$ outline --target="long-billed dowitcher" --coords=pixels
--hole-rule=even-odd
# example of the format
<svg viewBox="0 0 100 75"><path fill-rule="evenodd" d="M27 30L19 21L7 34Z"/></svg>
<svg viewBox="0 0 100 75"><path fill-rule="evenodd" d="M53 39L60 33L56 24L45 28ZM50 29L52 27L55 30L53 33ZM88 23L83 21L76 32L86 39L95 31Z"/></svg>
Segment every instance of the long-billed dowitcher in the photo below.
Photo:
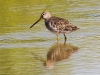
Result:
<svg viewBox="0 0 100 75"><path fill-rule="evenodd" d="M72 32L78 29L80 28L78 28L67 20L65 19L53 16L50 16L52 15L48 12L43 12L40 17L30 28L31 28L42 19L46 20L45 21L45 25L50 32L51 30L51 32L56 34L57 36L57 41L58 39L58 34L63 34L66 42L67 39L65 34Z"/></svg>

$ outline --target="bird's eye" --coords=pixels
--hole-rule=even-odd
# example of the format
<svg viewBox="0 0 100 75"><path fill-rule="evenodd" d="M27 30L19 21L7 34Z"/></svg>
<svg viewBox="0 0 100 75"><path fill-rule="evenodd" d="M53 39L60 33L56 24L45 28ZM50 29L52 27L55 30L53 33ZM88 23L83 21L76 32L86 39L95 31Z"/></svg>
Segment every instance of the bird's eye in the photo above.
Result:
<svg viewBox="0 0 100 75"><path fill-rule="evenodd" d="M44 15L45 15L45 13L41 14Z"/></svg>

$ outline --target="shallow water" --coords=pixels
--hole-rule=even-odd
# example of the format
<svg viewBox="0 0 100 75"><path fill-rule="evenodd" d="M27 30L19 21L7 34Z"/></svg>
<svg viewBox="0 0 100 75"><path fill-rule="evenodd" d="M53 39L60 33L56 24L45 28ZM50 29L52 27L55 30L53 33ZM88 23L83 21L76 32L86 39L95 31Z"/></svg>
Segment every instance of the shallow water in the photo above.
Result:
<svg viewBox="0 0 100 75"><path fill-rule="evenodd" d="M99 66L100 58L100 1L98 0L93 0L89 1L85 0L81 1L75 0L66 0L58 1L54 0L46 1L47 0L39 1L40 0L32 1L33 0L27 1L28 0L20 1L21 0L14 1L16 0L5 1L1 0L0 3L0 16L0 45L0 75L67 75L99 75L100 73L100 64ZM68 19L69 21L80 28L80 30L78 30L72 33L66 35L68 39L66 45L64 43L63 35L59 35L60 39L60 40L57 44L56 36L57 35L53 34L47 30L44 24L44 20L41 21L31 29L29 27L39 18L41 13L46 10L50 12L52 15ZM54 60L53 65L51 62L49 68L45 65L44 67L44 63L48 60L50 56L53 56L52 60ZM56 59L60 59L57 62ZM65 52L68 51L67 53Z"/></svg>

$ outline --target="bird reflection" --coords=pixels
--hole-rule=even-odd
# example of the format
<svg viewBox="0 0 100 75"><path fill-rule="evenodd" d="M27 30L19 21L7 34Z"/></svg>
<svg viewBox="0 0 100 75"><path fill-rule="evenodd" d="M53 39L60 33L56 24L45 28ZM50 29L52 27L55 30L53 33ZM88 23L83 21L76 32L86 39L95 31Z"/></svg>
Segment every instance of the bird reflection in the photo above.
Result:
<svg viewBox="0 0 100 75"><path fill-rule="evenodd" d="M72 54L73 53L77 51L78 49L78 47L73 46L70 44L65 44L67 43L61 44L62 43L57 43L55 44L51 47L47 53L47 59L44 63L44 66L48 68L53 68L55 62L62 61L60 60L68 59Z"/></svg>
<svg viewBox="0 0 100 75"><path fill-rule="evenodd" d="M68 59L74 52L78 51L78 47L76 47L70 44L66 44L65 42L62 44L58 42L56 44L52 45L49 49L47 53L47 57L46 58L48 59L44 60L44 58L35 53L32 52L32 54L34 57L36 59L44 63L44 66L49 69L52 69L54 66L55 62L62 61L60 60Z"/></svg>

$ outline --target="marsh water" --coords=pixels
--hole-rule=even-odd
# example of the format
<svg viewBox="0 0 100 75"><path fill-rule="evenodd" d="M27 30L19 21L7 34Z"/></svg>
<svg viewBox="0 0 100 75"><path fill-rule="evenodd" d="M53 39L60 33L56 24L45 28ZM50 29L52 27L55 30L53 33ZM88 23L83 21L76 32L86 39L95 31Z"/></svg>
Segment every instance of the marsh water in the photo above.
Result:
<svg viewBox="0 0 100 75"><path fill-rule="evenodd" d="M98 0L48 0L50 1L44 0L0 0L0 75L100 75L100 1ZM42 20L31 29L30 30L30 26L40 17L40 14L44 11L48 11L54 16L56 16L64 18L68 20L72 23L80 28L80 29L76 31L69 34L66 34L67 38L67 42L65 44L63 35L59 35L60 39L58 43L56 36L57 35L53 34L47 30L44 24L44 21Z"/></svg>

